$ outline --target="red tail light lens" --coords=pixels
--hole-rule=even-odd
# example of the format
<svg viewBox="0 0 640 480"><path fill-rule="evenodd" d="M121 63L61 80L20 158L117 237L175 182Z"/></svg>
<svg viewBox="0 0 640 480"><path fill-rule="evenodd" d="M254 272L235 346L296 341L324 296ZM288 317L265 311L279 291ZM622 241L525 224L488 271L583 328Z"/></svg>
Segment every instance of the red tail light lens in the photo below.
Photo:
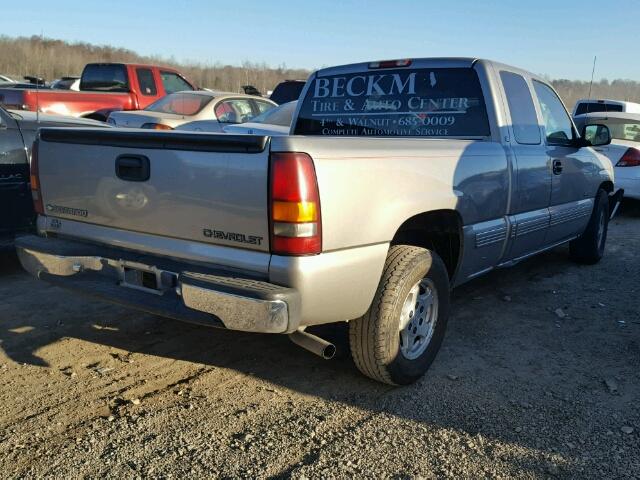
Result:
<svg viewBox="0 0 640 480"><path fill-rule="evenodd" d="M35 139L31 152L30 173L30 185L34 207L35 212L43 215L44 211L41 192L41 188L39 178L39 167L38 156L39 140Z"/></svg>
<svg viewBox="0 0 640 480"><path fill-rule="evenodd" d="M313 161L310 156L304 153L273 153L271 158L270 206L271 224L271 253L282 255L306 255L317 254L321 252L321 218L319 194Z"/></svg>
<svg viewBox="0 0 640 480"><path fill-rule="evenodd" d="M628 148L623 155L619 161L617 162L616 167L635 167L640 166L640 150L633 148Z"/></svg>

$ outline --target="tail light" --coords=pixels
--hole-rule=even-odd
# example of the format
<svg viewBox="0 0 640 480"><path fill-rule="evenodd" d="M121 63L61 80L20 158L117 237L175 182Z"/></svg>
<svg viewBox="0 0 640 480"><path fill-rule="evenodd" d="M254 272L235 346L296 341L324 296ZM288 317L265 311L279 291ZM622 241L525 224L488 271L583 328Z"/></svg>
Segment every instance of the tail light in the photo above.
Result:
<svg viewBox="0 0 640 480"><path fill-rule="evenodd" d="M173 128L167 125L162 124L158 123L146 123L141 126L141 128L145 129L162 130L173 130Z"/></svg>
<svg viewBox="0 0 640 480"><path fill-rule="evenodd" d="M628 148L618 162L617 161L616 167L631 167L640 166L640 150L633 148Z"/></svg>
<svg viewBox="0 0 640 480"><path fill-rule="evenodd" d="M271 230L271 250L273 254L288 255L306 255L317 254L321 252L322 244L320 201L316 175L313 162L310 156L304 153L273 153L271 157L270 198Z"/></svg>
<svg viewBox="0 0 640 480"><path fill-rule="evenodd" d="M39 163L38 158L39 140L35 139L31 152L30 173L30 185L35 213L43 215L44 211L39 176Z"/></svg>

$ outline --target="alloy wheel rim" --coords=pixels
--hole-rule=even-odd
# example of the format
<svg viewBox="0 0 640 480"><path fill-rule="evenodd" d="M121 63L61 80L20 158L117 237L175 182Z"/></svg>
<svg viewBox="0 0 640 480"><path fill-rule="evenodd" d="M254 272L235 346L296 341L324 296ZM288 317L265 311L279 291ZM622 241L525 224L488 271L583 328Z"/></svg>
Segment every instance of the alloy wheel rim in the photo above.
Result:
<svg viewBox="0 0 640 480"><path fill-rule="evenodd" d="M399 329L401 354L407 359L412 360L417 358L424 353L432 338L437 320L438 308L438 297L436 288L432 280L425 278L415 284L411 289L404 302L400 318Z"/></svg>

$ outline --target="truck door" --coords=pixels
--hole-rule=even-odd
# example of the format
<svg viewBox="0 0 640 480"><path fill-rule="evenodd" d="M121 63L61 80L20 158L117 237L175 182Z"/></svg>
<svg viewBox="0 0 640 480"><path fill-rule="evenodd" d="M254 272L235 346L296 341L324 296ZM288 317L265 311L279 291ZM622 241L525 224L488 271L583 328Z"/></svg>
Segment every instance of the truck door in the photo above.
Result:
<svg viewBox="0 0 640 480"><path fill-rule="evenodd" d="M523 75L503 70L500 74L509 109L511 123L510 127L511 133L510 138L511 150L514 157L513 167L512 198L509 214L510 228L508 245L503 260L513 260L539 250L544 245L546 230L549 223L549 204L551 185L551 173L548 166L546 147L543 142L540 127L529 84Z"/></svg>
<svg viewBox="0 0 640 480"><path fill-rule="evenodd" d="M576 146L577 132L563 104L552 88L538 80L533 80L534 89L541 112L545 135L548 169L551 175L550 222L545 241L545 245L551 245L571 238L584 229L592 212L594 191L591 187L593 181L590 177L599 173L591 169L595 164L586 148L584 152Z"/></svg>
<svg viewBox="0 0 640 480"><path fill-rule="evenodd" d="M8 114L0 110L0 202L5 208L0 209L0 234L12 233L16 230L30 226L34 215L29 187L29 167L22 137L17 124Z"/></svg>
<svg viewBox="0 0 640 480"><path fill-rule="evenodd" d="M138 99L139 106L142 110L158 99L158 89L153 71L151 68L141 67L136 67L135 71L136 75L136 80L138 84L138 90L139 94Z"/></svg>

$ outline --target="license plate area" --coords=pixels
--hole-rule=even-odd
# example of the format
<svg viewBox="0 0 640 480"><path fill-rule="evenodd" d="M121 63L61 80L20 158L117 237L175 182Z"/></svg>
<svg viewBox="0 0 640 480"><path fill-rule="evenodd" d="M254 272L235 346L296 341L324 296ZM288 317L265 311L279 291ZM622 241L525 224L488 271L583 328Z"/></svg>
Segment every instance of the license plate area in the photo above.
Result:
<svg viewBox="0 0 640 480"><path fill-rule="evenodd" d="M161 270L155 267L133 262L120 261L119 269L120 283L121 286L159 295L161 295L168 290L174 290L177 285L178 274L170 271Z"/></svg>

